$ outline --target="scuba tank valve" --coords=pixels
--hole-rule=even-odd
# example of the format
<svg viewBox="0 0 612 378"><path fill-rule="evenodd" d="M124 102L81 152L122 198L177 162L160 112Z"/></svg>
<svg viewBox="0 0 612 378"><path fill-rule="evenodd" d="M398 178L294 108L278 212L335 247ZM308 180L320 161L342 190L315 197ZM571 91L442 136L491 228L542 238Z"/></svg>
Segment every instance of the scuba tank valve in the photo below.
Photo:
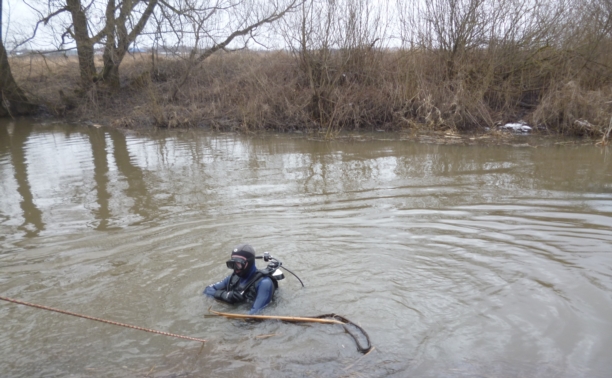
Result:
<svg viewBox="0 0 612 378"><path fill-rule="evenodd" d="M276 280L280 280L284 279L284 273L279 269L282 265L282 262L275 258L268 252L264 252L262 256L256 256L255 259L262 259L268 263L267 270L274 273L271 274ZM304 285L300 278L294 273L290 270L284 266L285 271L286 270L296 277L304 288Z"/></svg>

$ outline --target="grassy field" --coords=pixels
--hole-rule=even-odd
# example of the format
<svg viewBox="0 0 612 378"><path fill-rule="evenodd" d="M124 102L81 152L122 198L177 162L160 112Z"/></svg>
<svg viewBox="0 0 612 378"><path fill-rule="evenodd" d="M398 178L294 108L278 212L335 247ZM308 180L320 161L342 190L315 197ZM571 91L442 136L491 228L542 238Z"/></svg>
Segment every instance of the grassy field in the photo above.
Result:
<svg viewBox="0 0 612 378"><path fill-rule="evenodd" d="M121 65L122 87L118 92L109 90L100 82L85 94L78 89L79 72L76 57L19 56L10 59L11 68L18 83L32 100L45 105L46 111L54 116L127 128L154 127L174 128L201 127L227 131L253 132L262 130L320 132L330 136L342 131L404 130L473 133L488 132L507 122L523 121L532 126L535 132L599 138L606 139L612 124L612 47L600 43L595 51L589 51L588 55L560 50L550 46L528 49L510 45L450 55L444 51L359 49L311 51L304 53L242 51L216 54L199 65L193 67L186 58L140 54L127 56Z"/></svg>

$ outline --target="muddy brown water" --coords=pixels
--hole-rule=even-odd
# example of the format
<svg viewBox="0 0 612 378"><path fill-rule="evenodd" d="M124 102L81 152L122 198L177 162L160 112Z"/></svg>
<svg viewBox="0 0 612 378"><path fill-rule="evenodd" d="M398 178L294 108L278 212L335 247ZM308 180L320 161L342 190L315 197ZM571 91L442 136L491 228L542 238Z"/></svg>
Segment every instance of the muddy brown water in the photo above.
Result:
<svg viewBox="0 0 612 378"><path fill-rule="evenodd" d="M0 301L0 375L4 377L194 377L205 376L258 377L281 376L322 377L609 377L612 367L612 150L586 144L545 142L529 146L536 137L493 145L446 145L400 140L396 138L324 142L297 135L248 136L197 131L162 131L140 134L101 128L0 120L0 295L93 316L208 340L205 344L161 336ZM310 316L337 312L366 329L375 349L363 357L340 325L295 325L276 321L252 323L205 316L210 306L219 311L248 312L248 306L230 307L201 296L203 288L228 274L224 263L233 244L250 242L260 253L268 251L304 280L305 288L287 272L273 303L264 311L265 315Z"/></svg>

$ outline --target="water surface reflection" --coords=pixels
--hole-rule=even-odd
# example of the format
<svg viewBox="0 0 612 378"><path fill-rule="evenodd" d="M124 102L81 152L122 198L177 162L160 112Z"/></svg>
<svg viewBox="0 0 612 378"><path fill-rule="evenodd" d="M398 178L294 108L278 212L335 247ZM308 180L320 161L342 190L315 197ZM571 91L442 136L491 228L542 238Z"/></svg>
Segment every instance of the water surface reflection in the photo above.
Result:
<svg viewBox="0 0 612 378"><path fill-rule="evenodd" d="M65 376L70 374L117 377L230 375L235 376L471 376L606 377L612 366L607 356L612 344L612 169L609 151L589 146L446 146L387 140L360 142L321 142L286 135L246 136L204 133L196 130L156 132L142 134L58 124L35 125L27 121L1 121L0 130L0 291L2 295L132 324L210 340L203 346L0 302L0 369L8 376ZM228 274L223 264L232 245L248 241L261 251L269 250L302 278L306 288L288 274L267 314L306 316L333 312L347 316L368 330L376 350L362 359L342 329L319 325L292 325L276 322L248 324L203 316L210 305L220 310L241 311L200 297L203 286Z"/></svg>

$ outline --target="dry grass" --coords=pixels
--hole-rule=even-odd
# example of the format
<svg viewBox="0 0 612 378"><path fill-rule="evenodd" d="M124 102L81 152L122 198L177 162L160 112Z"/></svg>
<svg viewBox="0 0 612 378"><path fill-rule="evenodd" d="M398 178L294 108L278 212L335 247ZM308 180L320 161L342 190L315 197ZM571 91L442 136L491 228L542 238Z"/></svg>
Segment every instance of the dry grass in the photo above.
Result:
<svg viewBox="0 0 612 378"><path fill-rule="evenodd" d="M217 54L193 69L188 81L178 90L176 98L170 98L188 62L177 58L153 58L146 54L127 57L121 66L122 88L119 92L109 92L100 84L86 94L76 90L79 76L76 59L62 57L44 58L39 56L12 58L11 67L18 82L32 99L45 105L51 114L123 127L201 127L248 132L263 130L322 132L332 135L341 130L449 130L463 132L482 132L502 122L524 120L543 131L568 135L587 135L601 138L608 129L612 115L612 67L608 66L612 53L604 49L589 58L550 48L521 48L517 46L496 46L452 56L452 62L443 52L418 50L388 51L357 49L342 51L314 51L305 58L282 52L242 52Z"/></svg>

